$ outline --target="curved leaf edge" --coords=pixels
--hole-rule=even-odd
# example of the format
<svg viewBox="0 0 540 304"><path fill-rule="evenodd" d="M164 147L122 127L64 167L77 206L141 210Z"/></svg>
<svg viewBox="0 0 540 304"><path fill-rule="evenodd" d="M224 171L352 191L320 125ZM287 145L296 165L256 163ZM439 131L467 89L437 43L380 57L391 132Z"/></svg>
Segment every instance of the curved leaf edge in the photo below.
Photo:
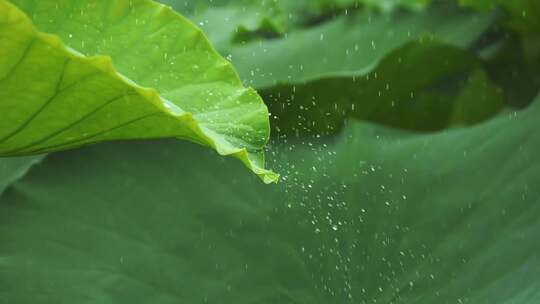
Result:
<svg viewBox="0 0 540 304"><path fill-rule="evenodd" d="M87 56L68 46L56 35L42 32L38 29L27 15L16 6L7 0L0 0L0 4L4 3L9 18L22 18L18 21L26 22L38 39L66 55L66 58L79 60L84 62L101 72L120 81L154 106L163 114L174 119L180 124L189 128L200 140L194 142L213 148L218 154L237 158L248 168L256 174L265 184L276 183L279 179L279 174L264 168L264 150L250 151L245 147L236 147L219 134L205 127L197 121L193 113L182 111L176 113L167 106L171 103L160 96L156 89L142 87L115 69L111 57L106 55ZM253 93L264 108L265 112L268 113L268 109L259 95L253 88L246 88L246 93ZM176 17L186 19L168 6L149 1L166 9ZM189 21L209 44L211 51L218 53L203 32ZM57 149L40 151L32 154L40 154L69 149L64 147ZM270 134L270 123L267 118L266 135L266 142L268 142ZM235 75L240 83L240 78L234 67ZM120 138L116 140L129 139L138 139L134 138ZM178 139L190 140L185 138Z"/></svg>
<svg viewBox="0 0 540 304"><path fill-rule="evenodd" d="M19 181L23 180L34 168L42 163L47 157L47 155L39 155L34 157L31 157L25 160L25 165L20 167L20 169L15 172L10 180L6 183L2 185L0 183L0 200L4 194L15 184ZM0 158L0 162L2 161ZM1 173L4 174L5 172Z"/></svg>

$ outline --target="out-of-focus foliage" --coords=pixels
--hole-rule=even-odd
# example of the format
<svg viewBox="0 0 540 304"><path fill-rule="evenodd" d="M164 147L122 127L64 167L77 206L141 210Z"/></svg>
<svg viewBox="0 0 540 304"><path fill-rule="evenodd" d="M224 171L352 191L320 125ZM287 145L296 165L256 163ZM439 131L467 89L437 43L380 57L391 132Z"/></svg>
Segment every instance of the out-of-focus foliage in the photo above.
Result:
<svg viewBox="0 0 540 304"><path fill-rule="evenodd" d="M210 35L211 40L217 41L221 52L233 62L247 84L258 88L271 109L275 133L321 135L335 133L349 116L414 130L431 131L447 128L451 123L449 119L455 106L454 102L465 84L469 73L484 66L478 55L468 51L497 19L495 13L474 14L460 10L456 5L436 5L423 11L396 11L384 14L377 10L373 11L364 3L356 2L346 6L338 2L321 5L311 2L278 2L289 15L288 32L280 37L253 39L240 43L230 36L226 44L222 35ZM486 109L486 113L479 113L475 119L471 115L466 122L452 121L457 124L476 123L497 113L501 104L495 100ZM440 81L450 78L458 82L451 91L434 89ZM308 11L313 25L309 26L294 17L304 11ZM482 108L474 104L479 100L474 99L466 102L472 107Z"/></svg>
<svg viewBox="0 0 540 304"><path fill-rule="evenodd" d="M386 116L397 107L406 108L411 106L410 101L416 98L415 94L445 76L466 72L475 67L480 67L480 62L472 55L461 49L469 44L486 28L490 18L469 19L466 15L450 16L431 11L431 14L405 16L389 20L383 17L375 18L369 14L359 17L359 22L366 26L356 26L351 17L344 17L317 27L290 34L287 38L260 43L253 43L247 46L236 48L231 51L233 61L250 85L263 89L261 92L275 117L274 125L281 130L316 134L333 133L342 123L346 115L352 115L370 120L382 121L380 116ZM445 113L426 113L437 121L436 125L425 125L420 113L411 117L400 112L401 119L393 121L396 126L425 130L444 128ZM413 120L415 124L399 123ZM311 49L319 50L312 53ZM437 22L442 19L447 22Z"/></svg>
<svg viewBox="0 0 540 304"><path fill-rule="evenodd" d="M460 0L460 3L465 6L469 6L482 11L489 11L500 7L506 11L510 17L507 24L513 28L521 32L533 32L540 33L540 2L536 0Z"/></svg>
<svg viewBox="0 0 540 304"><path fill-rule="evenodd" d="M276 37L285 32L286 28L285 16L283 10L275 0L239 0L186 1L170 0L164 0L163 3L168 4L180 12L190 15L193 22L202 27L206 34L210 36L214 45L219 48L226 46L232 42L245 41L258 36L267 37Z"/></svg>
<svg viewBox="0 0 540 304"><path fill-rule="evenodd" d="M128 143L110 143L49 155L38 165L28 159L0 160L0 248L0 299L12 303L324 303L462 303L526 304L540 302L540 204L540 134L540 35L535 25L536 1L386 0L311 0L239 1L164 0L204 29L220 53L234 64L246 86L255 87L269 106L274 131L270 147L271 166L283 175L279 185L265 186L230 159L218 159L201 147L171 140Z"/></svg>
<svg viewBox="0 0 540 304"><path fill-rule="evenodd" d="M456 106L454 102L474 72L479 69L486 69L486 87L493 89L492 94L504 94L506 104L522 107L528 104L537 93L538 79L536 70L540 48L532 34L520 39L521 49L512 44L512 37L517 34L512 27L500 28L512 18L500 10L477 4L475 8L481 8L480 13L464 9L469 4L450 1L433 1L430 6L427 1L400 1L376 2L388 9L374 9L371 1L271 1L274 8L267 13L281 11L286 17L286 33L269 37L262 35L240 41L233 35L226 39L222 32L209 31L210 40L217 41L219 50L235 64L246 83L258 89L271 109L275 134L317 135L332 134L339 130L349 116L397 127L421 131L437 131L453 124L448 120ZM472 108L485 108L485 113L476 112L478 116L455 124L477 123L496 114L502 105L495 98L491 104L474 99L465 102ZM223 27L221 19L207 20L215 28ZM454 83L441 89L439 83ZM284 21L281 15L274 20ZM510 45L510 52L506 52L506 45ZM515 58L507 60L512 53Z"/></svg>
<svg viewBox="0 0 540 304"><path fill-rule="evenodd" d="M516 106L522 107L527 105L536 94L540 83L539 73L540 69L540 2L533 0L481 0L477 1L467 0L460 0L461 6L470 7L485 12L496 10L504 12L504 16L498 24L505 29L500 34L503 38L492 46L490 52L493 56L491 63L492 77L498 81L508 94L508 102Z"/></svg>
<svg viewBox="0 0 540 304"><path fill-rule="evenodd" d="M391 17L366 12L341 16L315 26L290 32L286 37L250 43L239 46L233 45L222 51L228 51L240 73L252 85L258 88L265 88L284 83L299 84L325 78L336 77L362 77L375 69L382 60L408 43L414 42L423 43L434 39L449 46L466 48L480 36L493 21L490 15L477 16L455 11L431 10L423 13L406 13Z"/></svg>

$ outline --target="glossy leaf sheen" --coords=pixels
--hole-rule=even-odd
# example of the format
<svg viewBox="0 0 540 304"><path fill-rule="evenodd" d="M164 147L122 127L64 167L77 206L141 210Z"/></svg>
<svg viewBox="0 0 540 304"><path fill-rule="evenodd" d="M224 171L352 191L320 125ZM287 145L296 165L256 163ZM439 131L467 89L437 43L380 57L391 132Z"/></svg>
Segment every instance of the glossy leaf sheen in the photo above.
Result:
<svg viewBox="0 0 540 304"><path fill-rule="evenodd" d="M277 175L264 168L263 148L268 139L269 131L267 108L254 90L244 88L231 64L215 52L202 32L182 17L166 7L147 0L83 1L41 1L19 0L11 2L0 0L0 111L3 116L0 122L0 155L7 156L50 152L108 140L171 137L186 139L214 148L219 154L236 156L266 182L276 181Z"/></svg>

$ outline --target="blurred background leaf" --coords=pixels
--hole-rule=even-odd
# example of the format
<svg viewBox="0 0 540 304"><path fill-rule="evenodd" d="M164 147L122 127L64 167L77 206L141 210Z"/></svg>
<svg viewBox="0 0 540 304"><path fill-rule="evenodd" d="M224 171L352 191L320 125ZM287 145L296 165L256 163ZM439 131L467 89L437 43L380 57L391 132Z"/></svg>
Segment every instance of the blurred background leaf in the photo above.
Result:
<svg viewBox="0 0 540 304"><path fill-rule="evenodd" d="M444 107L432 106L425 100L414 102L423 90L441 79L463 75L482 65L468 49L482 34L493 21L493 15L473 16L455 9L434 9L421 13L404 13L388 16L368 12L358 15L341 16L336 19L308 29L290 33L286 38L251 43L241 47L232 48L230 53L233 62L247 83L259 89L269 106L274 119L273 124L277 133L294 134L331 134L339 130L347 116L351 115L358 118L416 130L431 131L447 127L447 118L451 112L451 102ZM487 108L489 115L497 112L488 109L501 105L497 103ZM407 113L396 108L396 104L400 108L415 108ZM427 115L434 124L430 124L425 120ZM483 114L482 119L490 116Z"/></svg>
<svg viewBox="0 0 540 304"><path fill-rule="evenodd" d="M540 86L539 70L540 64L540 43L532 31L519 32L520 28L506 26L509 19L505 14L495 1L485 1L472 4L465 1L458 3L463 7L475 7L481 14L459 8L457 1L368 1L352 0L290 1L262 1L256 8L260 11L255 16L265 16L268 24L281 24L278 30L262 32L255 30L243 40L239 30L227 36L225 28L238 28L243 19L238 18L231 22L226 13L220 12L222 8L241 11L249 10L253 3L236 6L226 1L219 2L206 11L213 10L213 19L195 12L193 18L208 23L209 35L223 55L233 62L247 84L259 90L270 107L275 135L316 136L330 135L340 131L348 116L396 127L419 131L437 131L452 126L478 123L490 118L505 106L522 108L531 103ZM449 121L455 110L455 100L479 68L486 70L483 87L492 90L488 95L502 95L482 101L465 94L460 101L477 110L464 121ZM512 8L534 13L535 6L526 1L514 1ZM209 3L204 1L190 1L194 3ZM465 101L465 95L473 98ZM515 47L516 39L521 46Z"/></svg>
<svg viewBox="0 0 540 304"><path fill-rule="evenodd" d="M540 2L533 0L460 0L460 2L463 6L470 7L483 11L488 11L493 10L499 7L505 10L509 16L509 20L507 22L508 25L518 31L523 32L540 32Z"/></svg>
<svg viewBox="0 0 540 304"><path fill-rule="evenodd" d="M32 156L28 157L24 157L4 159L0 159L0 195L13 183L24 176L30 169L34 165L40 162L44 157L42 156Z"/></svg>

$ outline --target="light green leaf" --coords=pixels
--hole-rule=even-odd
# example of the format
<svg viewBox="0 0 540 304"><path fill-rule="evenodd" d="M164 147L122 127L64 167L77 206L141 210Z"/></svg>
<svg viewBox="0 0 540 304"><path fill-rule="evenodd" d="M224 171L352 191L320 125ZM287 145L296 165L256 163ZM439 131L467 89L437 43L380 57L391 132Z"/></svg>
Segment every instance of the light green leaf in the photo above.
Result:
<svg viewBox="0 0 540 304"><path fill-rule="evenodd" d="M239 159L266 182L276 181L277 175L264 168L263 148L269 138L268 109L254 90L244 88L231 64L216 53L200 30L167 7L146 0L84 1L36 1L24 0L10 1L0 0L0 111L3 115L0 124L0 155L7 156L41 153L73 148L92 143L110 140L173 137L190 140L213 148L221 155L230 155Z"/></svg>
<svg viewBox="0 0 540 304"><path fill-rule="evenodd" d="M287 175L280 188L263 186L247 176L230 174L240 169L235 162L221 163L196 146L176 141L115 143L52 155L0 200L0 294L7 303L305 303L499 303L528 304L540 301L539 263L540 193L535 186L540 183L540 137L536 132L540 110L540 96L529 110L504 115L478 126L431 134L413 134L362 123L352 123L337 141L313 142L309 145L290 144L284 147L280 163ZM201 183L213 191L199 191Z"/></svg>

